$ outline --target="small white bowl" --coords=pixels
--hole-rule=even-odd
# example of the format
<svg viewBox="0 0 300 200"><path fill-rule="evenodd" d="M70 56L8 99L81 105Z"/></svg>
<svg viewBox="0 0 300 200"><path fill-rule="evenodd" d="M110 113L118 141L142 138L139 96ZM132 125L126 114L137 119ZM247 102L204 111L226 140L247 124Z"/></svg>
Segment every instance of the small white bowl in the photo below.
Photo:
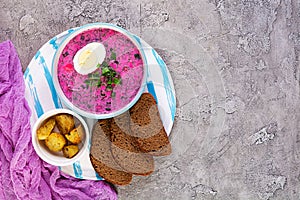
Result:
<svg viewBox="0 0 300 200"><path fill-rule="evenodd" d="M33 146L36 152L41 159L50 164L57 166L64 166L71 165L75 162L81 159L84 154L84 152L88 149L89 131L88 127L86 123L83 118L74 112L70 110L66 109L55 109L47 112L40 116L34 125L32 131L32 140ZM42 141L38 140L36 132L43 122L53 116L57 115L58 114L69 114L73 116L77 119L79 123L81 123L84 129L85 133L80 144L78 145L79 147L79 152L72 158L65 158L62 152L53 152L49 150L46 146L44 141Z"/></svg>

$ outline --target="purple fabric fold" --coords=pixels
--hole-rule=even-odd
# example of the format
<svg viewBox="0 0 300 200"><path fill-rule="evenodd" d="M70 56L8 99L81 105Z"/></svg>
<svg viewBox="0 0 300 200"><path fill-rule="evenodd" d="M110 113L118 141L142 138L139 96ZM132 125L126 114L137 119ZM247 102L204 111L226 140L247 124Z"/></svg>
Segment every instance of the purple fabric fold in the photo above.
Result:
<svg viewBox="0 0 300 200"><path fill-rule="evenodd" d="M77 179L62 173L57 167L50 165L41 160L35 152L31 142L31 135L30 118L31 112L24 96L25 88L22 69L17 53L11 41L0 42L0 200L9 199L37 199L41 200L52 199L74 199L86 200L90 199L109 200L113 200L117 199L117 195L111 186L104 181L99 181L83 180Z"/></svg>

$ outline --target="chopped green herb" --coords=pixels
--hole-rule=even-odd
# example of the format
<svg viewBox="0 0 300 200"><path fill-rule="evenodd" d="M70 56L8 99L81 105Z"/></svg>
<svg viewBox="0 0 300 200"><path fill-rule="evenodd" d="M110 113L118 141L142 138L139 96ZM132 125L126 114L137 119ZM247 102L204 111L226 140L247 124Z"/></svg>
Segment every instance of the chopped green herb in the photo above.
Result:
<svg viewBox="0 0 300 200"><path fill-rule="evenodd" d="M100 77L100 76L99 72L96 72L88 74L89 79L101 78Z"/></svg>
<svg viewBox="0 0 300 200"><path fill-rule="evenodd" d="M95 86L96 82L92 79L87 79L83 82L86 84L87 88L90 87L91 87Z"/></svg>
<svg viewBox="0 0 300 200"><path fill-rule="evenodd" d="M90 84L91 81L88 79L87 79L83 82L86 84Z"/></svg>
<svg viewBox="0 0 300 200"><path fill-rule="evenodd" d="M107 91L111 91L113 89L111 85L107 85L106 89Z"/></svg>
<svg viewBox="0 0 300 200"><path fill-rule="evenodd" d="M110 72L110 69L107 67L103 67L102 70L102 75L106 74Z"/></svg>
<svg viewBox="0 0 300 200"><path fill-rule="evenodd" d="M102 66L103 68L108 67L109 67L108 63L105 61L103 61Z"/></svg>
<svg viewBox="0 0 300 200"><path fill-rule="evenodd" d="M110 56L111 60L116 60L116 53L115 52L111 52L111 58Z"/></svg>
<svg viewBox="0 0 300 200"><path fill-rule="evenodd" d="M101 66L101 64L99 63L95 66L98 68L102 67Z"/></svg>
<svg viewBox="0 0 300 200"><path fill-rule="evenodd" d="M100 78L100 76L99 72L97 72L93 74L93 77L98 78Z"/></svg>
<svg viewBox="0 0 300 200"><path fill-rule="evenodd" d="M101 81L99 80L98 80L97 85L98 89L101 85Z"/></svg>
<svg viewBox="0 0 300 200"><path fill-rule="evenodd" d="M113 78L109 77L108 78L107 84L110 85L112 84L112 79Z"/></svg>
<svg viewBox="0 0 300 200"><path fill-rule="evenodd" d="M116 93L114 92L112 92L111 96L113 99L116 95Z"/></svg>
<svg viewBox="0 0 300 200"><path fill-rule="evenodd" d="M118 84L120 84L121 83L121 79L115 78L113 79L113 83Z"/></svg>
<svg viewBox="0 0 300 200"><path fill-rule="evenodd" d="M90 77L86 80L93 81L98 80L100 78L98 77Z"/></svg>
<svg viewBox="0 0 300 200"><path fill-rule="evenodd" d="M101 65L96 65L101 69L92 73L88 74L88 78L84 81L85 85L82 85L82 88L91 90L91 93L94 87L100 88L102 86L106 86L105 88L106 92L105 91L101 89L101 98L103 98L108 94L106 94L107 91L111 91L111 95L110 93L111 98L115 98L116 94L113 90L114 90L115 85L122 84L122 80L120 74L117 72L110 66L108 64L105 60ZM112 57L113 59L115 55L116 56L114 52L112 52Z"/></svg>
<svg viewBox="0 0 300 200"><path fill-rule="evenodd" d="M92 74L88 74L88 77L92 79L95 78L100 78L96 76L98 75L96 75L91 73Z"/></svg>

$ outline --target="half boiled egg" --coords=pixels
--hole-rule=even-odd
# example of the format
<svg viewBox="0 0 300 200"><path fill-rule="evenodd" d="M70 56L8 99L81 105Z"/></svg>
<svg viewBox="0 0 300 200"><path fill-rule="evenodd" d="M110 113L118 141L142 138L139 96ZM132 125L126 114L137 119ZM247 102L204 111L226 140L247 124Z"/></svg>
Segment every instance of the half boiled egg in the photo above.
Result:
<svg viewBox="0 0 300 200"><path fill-rule="evenodd" d="M101 43L97 42L93 42L88 44L79 50L75 55L73 59L74 69L80 74L85 75L90 73L96 70L97 69L97 65L100 64L104 61L106 55L106 51L104 45Z"/></svg>

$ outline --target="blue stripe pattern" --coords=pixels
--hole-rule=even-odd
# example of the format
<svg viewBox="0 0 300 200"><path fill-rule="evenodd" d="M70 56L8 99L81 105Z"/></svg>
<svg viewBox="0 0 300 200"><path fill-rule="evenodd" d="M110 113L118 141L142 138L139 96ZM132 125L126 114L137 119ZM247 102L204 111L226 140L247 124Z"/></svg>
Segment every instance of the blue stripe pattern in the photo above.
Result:
<svg viewBox="0 0 300 200"><path fill-rule="evenodd" d="M36 59L40 56L41 52L39 51L35 54L34 58Z"/></svg>
<svg viewBox="0 0 300 200"><path fill-rule="evenodd" d="M55 105L55 108L62 108L62 105L58 97L55 89L54 86L52 79L52 75L51 75L49 70L48 69L47 65L46 65L44 57L41 55L39 55L39 62L43 67L45 77L47 81L49 87L51 91L52 99Z"/></svg>
<svg viewBox="0 0 300 200"><path fill-rule="evenodd" d="M90 137L88 144L88 150L92 149L91 148L91 139Z"/></svg>
<svg viewBox="0 0 300 200"><path fill-rule="evenodd" d="M58 49L58 45L56 43L57 37L55 37L51 39L49 43L50 43L55 50L56 50Z"/></svg>
<svg viewBox="0 0 300 200"><path fill-rule="evenodd" d="M35 59L39 59L37 58L41 55L41 51L40 51L36 52L36 54L34 56Z"/></svg>
<svg viewBox="0 0 300 200"><path fill-rule="evenodd" d="M157 103L158 101L155 91L154 85L152 81L148 81L150 82L147 82L147 87L149 94L150 92L155 99Z"/></svg>
<svg viewBox="0 0 300 200"><path fill-rule="evenodd" d="M81 178L83 178L82 174L82 170L80 166L80 162L78 161L73 164L73 169L75 176L75 177L83 179Z"/></svg>
<svg viewBox="0 0 300 200"><path fill-rule="evenodd" d="M104 179L100 176L99 175L96 171L95 173L95 177L96 175L97 180L102 180Z"/></svg>
<svg viewBox="0 0 300 200"><path fill-rule="evenodd" d="M138 43L142 46L142 45L141 41L139 37L135 35L133 35L133 36Z"/></svg>
<svg viewBox="0 0 300 200"><path fill-rule="evenodd" d="M31 74L28 75L29 85L30 90L32 97L33 95L34 101L34 105L36 112L37 116L40 117L44 112L39 99L37 93L36 88L34 87L33 80ZM30 85L33 86L33 88L31 87L30 86Z"/></svg>
<svg viewBox="0 0 300 200"><path fill-rule="evenodd" d="M28 66L24 73L24 78L27 79L30 69L29 70Z"/></svg>
<svg viewBox="0 0 300 200"><path fill-rule="evenodd" d="M75 31L74 29L70 29L69 28L68 33L71 33Z"/></svg>
<svg viewBox="0 0 300 200"><path fill-rule="evenodd" d="M167 97L170 109L171 111L172 119L173 121L175 117L176 103L175 96L174 96L172 91L170 82L167 75L168 74L166 68L166 66L164 62L161 58L156 52L153 48L152 50L152 53L156 59L156 60L159 64L161 70L163 74L164 84L165 90Z"/></svg>

